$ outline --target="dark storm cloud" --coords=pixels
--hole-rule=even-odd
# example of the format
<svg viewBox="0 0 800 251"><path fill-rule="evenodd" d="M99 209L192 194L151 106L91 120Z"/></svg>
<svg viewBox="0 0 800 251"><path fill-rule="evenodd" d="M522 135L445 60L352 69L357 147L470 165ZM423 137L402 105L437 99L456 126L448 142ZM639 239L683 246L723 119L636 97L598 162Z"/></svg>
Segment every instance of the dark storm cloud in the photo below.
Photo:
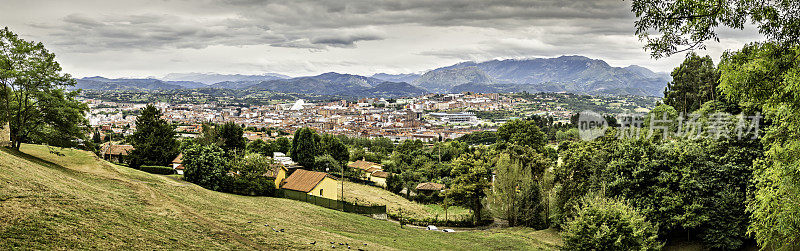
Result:
<svg viewBox="0 0 800 251"><path fill-rule="evenodd" d="M229 0L224 2L212 1L201 2L193 1L157 1L149 3L153 5L164 4L164 15L155 12L133 15L120 15L116 13L91 14L80 12L65 16L57 23L36 25L40 28L48 28L58 44L77 51L110 50L136 48L144 50L166 48L203 48L216 45L236 46L265 44L280 47L293 47L319 49L330 47L354 48L359 41L383 40L387 34L376 32L387 26L400 25L479 27L500 30L506 30L557 25L562 26L585 27L575 31L586 35L630 33L630 14L626 3L617 0L585 1L464 1L451 0L431 1L424 0L396 1L370 0L344 1L339 0L321 1L275 1ZM186 10L176 7L175 3L186 4Z"/></svg>
<svg viewBox="0 0 800 251"><path fill-rule="evenodd" d="M196 71L200 68L210 71L239 73L272 69L291 75L323 73L331 70L360 74L382 71L397 73L418 72L464 60L485 60L505 58L545 57L577 54L614 61L618 64L639 64L667 71L682 59L652 61L634 35L634 16L630 11L630 1L616 0L391 0L148 0L132 1L110 0L103 1L83 0L3 0L0 8L19 10L2 12L0 23L9 26L24 37L43 42L66 61L65 67L80 74L95 75L109 72L122 76L137 74L147 76L178 71ZM708 50L717 55L725 49L738 48L745 42L759 39L758 32L720 31L721 44Z"/></svg>
<svg viewBox="0 0 800 251"><path fill-rule="evenodd" d="M167 47L178 48L204 48L208 46L221 44L228 45L266 44L285 40L284 36L272 33L266 26L246 25L228 20L196 20L173 15L160 15L156 14L113 16L109 15L94 17L84 14L72 14L62 18L60 24L43 26L52 31L51 35L56 37L55 43L77 51L84 51L124 49L135 48L147 50Z"/></svg>

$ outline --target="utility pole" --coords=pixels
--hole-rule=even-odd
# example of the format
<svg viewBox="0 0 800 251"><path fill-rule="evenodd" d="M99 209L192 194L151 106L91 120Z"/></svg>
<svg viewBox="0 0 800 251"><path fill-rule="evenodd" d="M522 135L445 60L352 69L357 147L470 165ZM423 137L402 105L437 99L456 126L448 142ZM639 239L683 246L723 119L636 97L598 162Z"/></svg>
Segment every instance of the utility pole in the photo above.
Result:
<svg viewBox="0 0 800 251"><path fill-rule="evenodd" d="M344 175L345 165L342 165L341 180L341 197L342 211L345 211L344 204Z"/></svg>

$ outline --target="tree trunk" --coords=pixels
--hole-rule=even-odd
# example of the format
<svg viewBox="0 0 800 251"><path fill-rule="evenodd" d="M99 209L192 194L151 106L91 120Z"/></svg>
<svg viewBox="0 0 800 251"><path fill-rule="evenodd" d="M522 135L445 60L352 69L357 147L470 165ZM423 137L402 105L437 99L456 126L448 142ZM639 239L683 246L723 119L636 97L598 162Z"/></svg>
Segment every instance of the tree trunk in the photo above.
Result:
<svg viewBox="0 0 800 251"><path fill-rule="evenodd" d="M12 147L11 134L10 123L7 121L5 121L0 132L3 135L0 135L0 147Z"/></svg>

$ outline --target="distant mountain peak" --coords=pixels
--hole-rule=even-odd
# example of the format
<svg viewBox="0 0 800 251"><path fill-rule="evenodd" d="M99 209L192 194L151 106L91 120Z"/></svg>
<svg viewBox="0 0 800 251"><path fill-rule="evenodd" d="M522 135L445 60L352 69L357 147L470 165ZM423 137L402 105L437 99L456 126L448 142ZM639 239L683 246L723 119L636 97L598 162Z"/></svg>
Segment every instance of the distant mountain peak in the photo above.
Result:
<svg viewBox="0 0 800 251"><path fill-rule="evenodd" d="M413 83L435 92L446 92L454 89L463 90L476 87L482 90L490 90L497 87L488 88L487 85L504 85L497 90L516 91L521 90L534 91L557 92L563 91L577 93L594 94L661 96L668 80L661 74L655 73L641 66L615 67L611 66L602 60L579 55L564 55L554 58L537 58L493 60L478 63L471 61L463 62L429 71Z"/></svg>

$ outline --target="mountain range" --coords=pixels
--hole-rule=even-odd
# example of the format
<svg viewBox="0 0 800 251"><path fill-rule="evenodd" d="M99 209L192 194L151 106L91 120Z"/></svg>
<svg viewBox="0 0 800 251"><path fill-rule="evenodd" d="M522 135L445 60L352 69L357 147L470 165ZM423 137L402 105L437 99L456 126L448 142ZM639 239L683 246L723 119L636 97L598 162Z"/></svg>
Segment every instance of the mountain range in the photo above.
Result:
<svg viewBox="0 0 800 251"><path fill-rule="evenodd" d="M185 81L198 82L207 85L211 85L216 83L230 81L228 82L250 81L254 81L256 82L273 80L278 79L286 79L291 77L285 75L274 73L267 73L260 75L225 74L207 73L170 73L160 79L167 81Z"/></svg>
<svg viewBox="0 0 800 251"><path fill-rule="evenodd" d="M382 96L391 97L419 95L430 92L436 93L483 92L564 92L599 95L621 95L662 96L665 86L671 79L667 73L656 73L642 66L615 67L608 65L605 61L581 56L563 56L554 58L514 59L479 62L464 62L431 70L421 74L394 74L378 73L369 77L365 76L331 72L318 75L291 78L285 75L270 73L258 75L231 75L207 73L173 73L159 79L152 78L140 79L110 79L101 77L79 78L76 88L103 90L155 90L209 88L230 89L325 95L360 96Z"/></svg>
<svg viewBox="0 0 800 251"><path fill-rule="evenodd" d="M655 73L643 67L633 65L626 67L612 67L602 60L588 58L581 56L562 56L557 58L542 58L519 60L514 59L504 60L495 60L478 63L474 62L465 62L429 71L415 80L415 84L437 92L464 91L473 91L469 87L474 87L478 89L496 89L500 92L522 91L537 92L565 92L600 95L624 95L661 96L667 82L671 81L668 75ZM458 86L457 90L452 89ZM470 84L466 86L459 85Z"/></svg>

